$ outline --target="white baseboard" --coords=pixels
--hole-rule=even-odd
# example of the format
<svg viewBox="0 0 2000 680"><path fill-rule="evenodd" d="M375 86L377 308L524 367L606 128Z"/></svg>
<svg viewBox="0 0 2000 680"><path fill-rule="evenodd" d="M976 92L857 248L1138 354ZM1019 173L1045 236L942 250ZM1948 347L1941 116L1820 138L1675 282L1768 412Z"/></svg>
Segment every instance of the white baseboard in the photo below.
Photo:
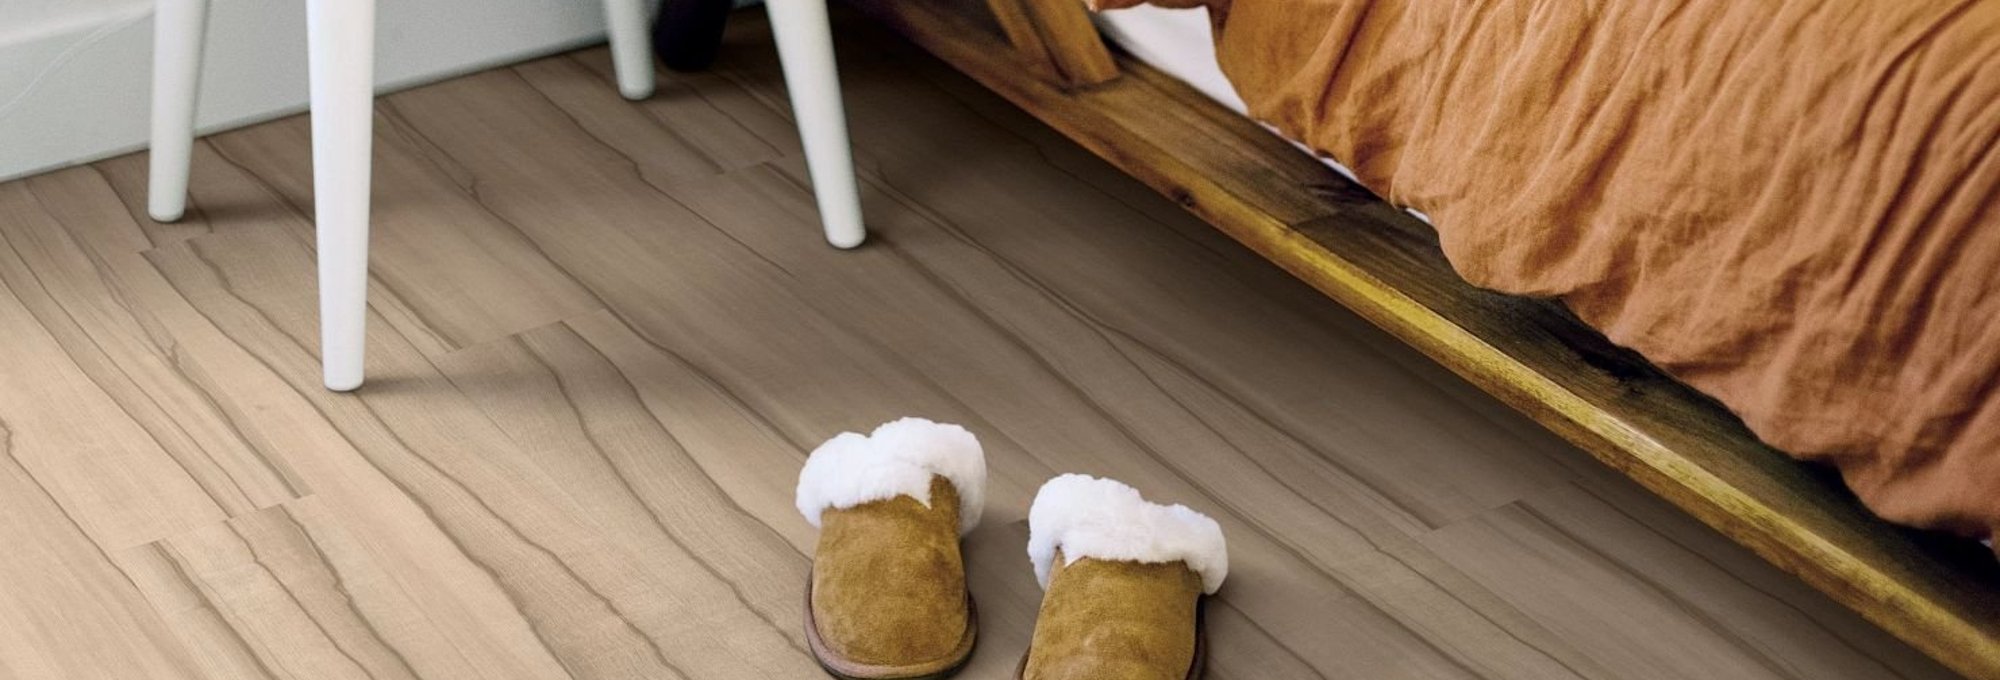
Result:
<svg viewBox="0 0 2000 680"><path fill-rule="evenodd" d="M152 4L149 0L0 0L0 135L0 181L145 148L147 136L151 70ZM393 90L600 41L604 32L601 6L594 0L400 0L378 4L377 89ZM205 134L304 110L307 98L304 0L211 0L197 126Z"/></svg>

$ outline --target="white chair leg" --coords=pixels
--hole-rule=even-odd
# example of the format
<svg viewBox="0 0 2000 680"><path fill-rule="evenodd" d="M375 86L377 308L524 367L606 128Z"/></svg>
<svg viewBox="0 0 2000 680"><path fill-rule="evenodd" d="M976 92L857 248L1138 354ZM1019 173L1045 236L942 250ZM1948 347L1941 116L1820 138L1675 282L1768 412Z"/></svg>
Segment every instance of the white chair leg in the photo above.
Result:
<svg viewBox="0 0 2000 680"><path fill-rule="evenodd" d="M202 49L208 0L158 0L155 13L148 213L156 221L171 222L183 217L186 205Z"/></svg>
<svg viewBox="0 0 2000 680"><path fill-rule="evenodd" d="M827 239L834 247L853 248L866 239L843 108L825 0L767 0L766 4L807 160Z"/></svg>
<svg viewBox="0 0 2000 680"><path fill-rule="evenodd" d="M605 10L614 70L621 95L629 100L642 100L652 96L655 86L655 76L652 51L650 42L646 0L604 0L603 5Z"/></svg>
<svg viewBox="0 0 2000 680"><path fill-rule="evenodd" d="M375 0L307 0L313 166L320 295L321 347L325 387L337 391L353 390L362 384L365 333L370 191Z"/></svg>

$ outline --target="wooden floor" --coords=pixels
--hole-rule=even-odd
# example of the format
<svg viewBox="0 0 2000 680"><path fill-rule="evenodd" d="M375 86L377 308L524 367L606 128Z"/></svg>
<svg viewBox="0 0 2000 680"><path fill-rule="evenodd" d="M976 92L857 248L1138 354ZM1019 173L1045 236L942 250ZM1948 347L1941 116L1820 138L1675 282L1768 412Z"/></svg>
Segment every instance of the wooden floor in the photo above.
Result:
<svg viewBox="0 0 2000 680"><path fill-rule="evenodd" d="M601 48L543 59L387 96L377 105L375 249L368 387L351 396L318 387L307 120L299 116L211 137L197 145L190 217L165 226L145 218L143 154L0 185L0 627L0 678L813 678L799 612L814 534L790 505L804 453L827 436L909 413L964 423L984 439L993 473L986 524L966 540L984 636L967 678L1007 678L1028 637L1039 593L1024 553L1026 507L1040 482L1064 470L1109 475L1218 517L1233 547L1232 579L1210 613L1212 678L1949 678L1951 674L1534 426L915 49L847 14L836 21L872 241L851 253L821 243L767 28L756 13L739 15L714 73L663 76L659 95L636 106L618 99Z"/></svg>

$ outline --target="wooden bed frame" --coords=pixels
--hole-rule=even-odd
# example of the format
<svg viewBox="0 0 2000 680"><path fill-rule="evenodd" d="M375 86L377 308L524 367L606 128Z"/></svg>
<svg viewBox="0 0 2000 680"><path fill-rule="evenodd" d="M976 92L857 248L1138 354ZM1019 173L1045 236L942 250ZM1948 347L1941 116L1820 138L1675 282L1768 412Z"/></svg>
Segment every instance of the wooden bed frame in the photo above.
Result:
<svg viewBox="0 0 2000 680"><path fill-rule="evenodd" d="M1798 463L1762 443L1720 404L1665 376L1639 356L1614 346L1554 303L1501 295L1471 287L1450 269L1431 230L1247 120L1151 67L1108 51L1078 0L986 0L986 7L948 0L855 0L865 11L1058 130L1328 295L1708 524L1962 674L1984 680L2000 680L2000 569L1981 545L1947 541L1892 526L1870 515L1831 473Z"/></svg>

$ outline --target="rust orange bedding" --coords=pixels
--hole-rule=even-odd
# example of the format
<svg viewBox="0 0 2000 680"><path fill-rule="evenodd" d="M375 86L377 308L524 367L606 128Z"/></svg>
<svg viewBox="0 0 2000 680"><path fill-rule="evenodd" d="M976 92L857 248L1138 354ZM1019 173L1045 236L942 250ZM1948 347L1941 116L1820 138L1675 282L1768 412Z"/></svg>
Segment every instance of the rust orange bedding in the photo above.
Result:
<svg viewBox="0 0 2000 680"><path fill-rule="evenodd" d="M1871 508L1892 521L1983 537L2000 527L2000 1L1888 0L1479 1L1369 0L1179 0L1166 5L1209 4L1218 25L1218 60L1255 117L1347 165L1377 194L1432 216L1449 260L1471 283L1511 293L1558 297L1587 322L1733 409L1765 440L1802 458L1832 463Z"/></svg>

